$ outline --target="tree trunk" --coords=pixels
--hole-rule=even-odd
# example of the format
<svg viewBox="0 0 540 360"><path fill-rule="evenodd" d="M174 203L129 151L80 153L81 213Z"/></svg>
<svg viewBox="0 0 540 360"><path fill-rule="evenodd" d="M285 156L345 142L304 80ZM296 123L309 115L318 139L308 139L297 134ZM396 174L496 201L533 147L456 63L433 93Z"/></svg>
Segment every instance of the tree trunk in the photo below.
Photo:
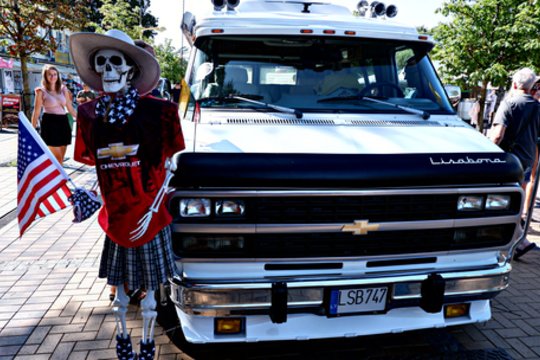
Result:
<svg viewBox="0 0 540 360"><path fill-rule="evenodd" d="M20 61L21 65L22 78L23 82L23 93L22 102L24 110L26 114L29 119L31 118L31 112L33 104L31 104L31 94L29 86L29 80L27 62L29 58L25 55L19 54Z"/></svg>

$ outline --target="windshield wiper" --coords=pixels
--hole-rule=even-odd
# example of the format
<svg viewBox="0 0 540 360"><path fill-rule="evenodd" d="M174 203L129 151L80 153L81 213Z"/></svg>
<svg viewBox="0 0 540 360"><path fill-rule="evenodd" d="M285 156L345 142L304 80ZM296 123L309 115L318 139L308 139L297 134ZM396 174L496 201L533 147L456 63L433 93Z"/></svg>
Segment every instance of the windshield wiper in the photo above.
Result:
<svg viewBox="0 0 540 360"><path fill-rule="evenodd" d="M300 119L303 117L303 113L299 110L291 108L276 105L255 100L240 96L232 95L228 97L230 98L251 103L262 106L281 112L286 113L293 114L297 117L296 118Z"/></svg>
<svg viewBox="0 0 540 360"><path fill-rule="evenodd" d="M243 94L239 95L219 96L208 97L202 98L198 100L199 102L214 101L232 101L230 100L246 102L254 104L268 108L284 113L294 114L297 118L301 119L303 117L303 113L299 110L291 108L276 105L256 100L254 99L262 99L263 97L259 95L249 94Z"/></svg>
<svg viewBox="0 0 540 360"><path fill-rule="evenodd" d="M421 116L425 120L430 119L430 113L425 111L405 106L396 104L386 101L376 99L371 97L354 95L352 96L344 96L340 97L340 96L325 98L318 100L319 103L326 102L340 101L357 100L365 100L386 105L391 106L412 114Z"/></svg>
<svg viewBox="0 0 540 360"><path fill-rule="evenodd" d="M235 99L235 97L231 95L226 95L228 96L214 96L204 97L197 100L199 103L212 101L221 102L236 102L240 99ZM255 100L259 100L263 98L262 96L253 94L241 94L242 97L247 98L251 98Z"/></svg>

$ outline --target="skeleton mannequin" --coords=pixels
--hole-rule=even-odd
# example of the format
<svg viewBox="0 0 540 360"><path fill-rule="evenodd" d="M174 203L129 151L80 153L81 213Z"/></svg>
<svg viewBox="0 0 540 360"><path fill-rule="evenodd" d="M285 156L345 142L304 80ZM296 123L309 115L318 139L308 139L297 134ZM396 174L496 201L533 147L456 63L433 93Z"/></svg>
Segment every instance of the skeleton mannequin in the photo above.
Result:
<svg viewBox="0 0 540 360"><path fill-rule="evenodd" d="M169 229L171 218L162 202L172 171L168 158L185 147L179 123L177 107L171 103L143 96L155 86L159 77L159 66L151 53L138 47L127 35L117 30L110 30L107 34L79 33L71 35L70 50L81 79L95 89L103 91L105 95L93 101L81 104L78 119L75 159L79 161L96 167L104 204L98 220L106 235L98 276L107 278L108 284L117 286L116 296L112 304L117 324L117 355L119 359L135 359L126 322L126 315L129 298L124 289L125 282L132 289L144 287L147 293L141 303L143 322L143 329L138 359L153 359L155 350L154 331L156 312L155 290L176 273Z"/></svg>
<svg viewBox="0 0 540 360"><path fill-rule="evenodd" d="M133 76L133 66L127 63L132 63L122 52L112 49L102 49L97 52L94 58L95 71L100 74L103 88L106 93L110 95L122 94L126 92L129 85L129 81ZM124 346L116 346L119 353L119 358L133 358L133 354L128 354L131 347L129 343L129 333L126 324L126 316L129 297L125 292L124 286L119 286L113 304L113 310L117 324L117 334L119 344L124 344ZM143 330L141 342L141 351L152 352L152 358L153 354L154 340L153 342L155 321L157 314L155 310L157 304L154 298L154 290L148 290L146 296L141 302L143 322Z"/></svg>

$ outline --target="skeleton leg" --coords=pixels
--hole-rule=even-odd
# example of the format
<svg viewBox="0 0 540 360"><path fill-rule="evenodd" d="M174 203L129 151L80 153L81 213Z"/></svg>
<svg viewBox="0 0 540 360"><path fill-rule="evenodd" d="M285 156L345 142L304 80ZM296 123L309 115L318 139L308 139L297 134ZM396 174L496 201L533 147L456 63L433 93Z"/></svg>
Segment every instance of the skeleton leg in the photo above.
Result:
<svg viewBox="0 0 540 360"><path fill-rule="evenodd" d="M141 302L143 322L142 337L140 347L139 360L150 360L154 359L155 348L154 337L154 330L157 313L155 310L157 305L154 294L154 290L148 290L146 296Z"/></svg>
<svg viewBox="0 0 540 360"><path fill-rule="evenodd" d="M115 316L117 327L117 357L121 360L129 360L134 359L134 354L132 348L131 340L127 330L126 319L127 306L129 302L129 297L127 296L123 285L117 286L116 296L113 302L113 312Z"/></svg>

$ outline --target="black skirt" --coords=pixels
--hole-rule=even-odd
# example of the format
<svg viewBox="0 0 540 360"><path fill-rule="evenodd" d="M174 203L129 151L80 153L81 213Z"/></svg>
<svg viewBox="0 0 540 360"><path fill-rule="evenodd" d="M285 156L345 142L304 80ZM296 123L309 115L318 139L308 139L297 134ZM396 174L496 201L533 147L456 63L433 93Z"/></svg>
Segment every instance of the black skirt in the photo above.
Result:
<svg viewBox="0 0 540 360"><path fill-rule="evenodd" d="M65 146L71 144L72 132L71 128L67 114L61 115L54 114L44 113L42 117L41 124L41 136L45 143L49 146Z"/></svg>

